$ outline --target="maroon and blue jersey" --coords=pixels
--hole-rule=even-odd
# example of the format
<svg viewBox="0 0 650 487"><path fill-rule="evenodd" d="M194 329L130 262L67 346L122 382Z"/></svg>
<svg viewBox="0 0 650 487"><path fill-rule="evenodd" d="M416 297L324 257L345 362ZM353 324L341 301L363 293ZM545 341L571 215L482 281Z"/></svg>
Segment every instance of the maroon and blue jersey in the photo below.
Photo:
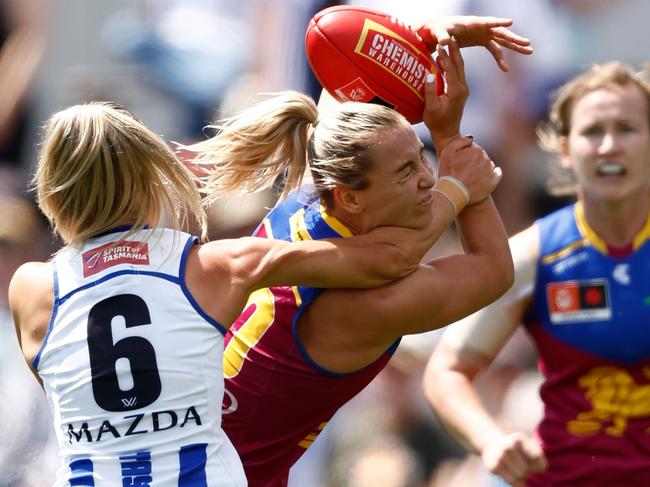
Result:
<svg viewBox="0 0 650 487"><path fill-rule="evenodd" d="M304 286L291 287L287 286L262 289L252 294L243 313L233 325L226 336L224 357L225 391L223 410L223 427L241 457L250 487L287 485L289 469L313 442L336 411L365 387L385 366L397 346L398 341L376 361L359 371L343 374L332 372L321 367L309 357L295 330L302 311L314 301L323 290ZM345 237L353 235L342 223L325 212L317 197L298 192L291 195L272 210L255 232L254 236L292 241Z"/></svg>
<svg viewBox="0 0 650 487"><path fill-rule="evenodd" d="M529 478L527 486L607 487L650 486L650 242L650 220L635 238L631 251L626 255L612 256L607 246L586 223L581 205L577 204L562 209L538 221L541 245L532 305L525 324L537 345L540 369L545 379L540 392L546 411L537 431L550 465L547 472Z"/></svg>

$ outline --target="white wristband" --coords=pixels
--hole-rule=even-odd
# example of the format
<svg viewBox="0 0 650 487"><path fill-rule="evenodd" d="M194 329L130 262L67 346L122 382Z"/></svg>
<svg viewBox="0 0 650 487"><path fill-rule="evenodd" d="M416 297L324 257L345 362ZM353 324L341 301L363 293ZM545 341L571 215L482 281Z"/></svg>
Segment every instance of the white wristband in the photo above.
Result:
<svg viewBox="0 0 650 487"><path fill-rule="evenodd" d="M462 181L453 176L443 176L438 179L442 179L447 180L453 183L462 191L466 198L467 202L469 202L470 196L470 194L467 188Z"/></svg>
<svg viewBox="0 0 650 487"><path fill-rule="evenodd" d="M433 191L437 192L444 196L452 205L456 217L467 204L469 201L469 193L463 183L459 180L451 176L443 176L437 180L433 188Z"/></svg>

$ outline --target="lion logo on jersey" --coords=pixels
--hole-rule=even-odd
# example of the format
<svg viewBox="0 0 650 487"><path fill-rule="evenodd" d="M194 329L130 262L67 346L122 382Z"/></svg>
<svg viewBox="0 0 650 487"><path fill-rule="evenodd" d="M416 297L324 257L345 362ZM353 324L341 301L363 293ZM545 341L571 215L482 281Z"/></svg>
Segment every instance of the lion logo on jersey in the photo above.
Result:
<svg viewBox="0 0 650 487"><path fill-rule="evenodd" d="M616 437L624 435L628 419L650 417L650 384L638 385L626 370L613 367L595 367L578 380L578 385L586 391L585 396L592 404L592 410L579 413L577 417L567 423L567 430L572 434L578 436L589 436L597 434L602 429L606 435ZM650 367L644 367L643 372L646 377L650 379Z"/></svg>

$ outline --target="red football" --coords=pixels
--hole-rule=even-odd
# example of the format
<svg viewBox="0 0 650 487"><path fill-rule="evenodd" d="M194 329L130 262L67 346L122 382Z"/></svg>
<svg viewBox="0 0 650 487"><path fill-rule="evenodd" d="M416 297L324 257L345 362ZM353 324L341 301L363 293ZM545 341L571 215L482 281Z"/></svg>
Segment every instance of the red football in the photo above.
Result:
<svg viewBox="0 0 650 487"><path fill-rule="evenodd" d="M389 15L369 9L350 6L335 6L320 11L310 20L306 34L306 52L311 68L323 87L338 101L374 102L394 108L402 114L412 123L421 122L424 105L424 86L427 73L436 73L438 91L443 90L443 82L429 51L420 36L409 26Z"/></svg>

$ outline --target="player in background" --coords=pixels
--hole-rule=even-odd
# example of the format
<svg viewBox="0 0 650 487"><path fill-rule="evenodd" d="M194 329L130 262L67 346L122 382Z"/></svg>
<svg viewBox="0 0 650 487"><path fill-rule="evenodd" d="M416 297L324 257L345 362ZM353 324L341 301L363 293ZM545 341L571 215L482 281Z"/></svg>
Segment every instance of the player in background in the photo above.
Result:
<svg viewBox="0 0 650 487"><path fill-rule="evenodd" d="M164 142L122 108L105 102L73 106L56 114L48 121L35 178L39 206L66 245L47 262L27 262L14 273L9 290L9 303L23 355L45 389L52 414L62 461L55 485L243 486L246 482L239 458L220 427L223 390L222 360L224 333L241 311L251 291L273 285L297 283L316 286L377 286L413 271L432 242L426 231L386 228L354 239L294 243L254 238L218 241L199 246L197 238L181 231L189 225L205 234L205 218L199 193L191 175Z"/></svg>
<svg viewBox="0 0 650 487"><path fill-rule="evenodd" d="M224 399L224 428L241 456L250 486L286 486L289 468L311 444L337 409L359 392L388 362L402 335L435 329L470 313L500 296L511 285L512 267L505 231L490 196L502 174L479 146L458 133L467 91L459 47L452 41L449 54L438 48L439 58L447 79L447 92L438 98L432 75L427 83L424 121L441 156L437 180L424 154L423 146L404 117L393 110L374 104L343 103L322 114L310 98L290 92L271 98L218 125L218 135L195 147L204 162L214 164L204 190L211 192L238 186L253 173L260 177L251 190L273 183L276 175L285 174L285 192L293 191L270 212L254 234L269 238L296 241L363 234L380 225L419 226L430 218L445 222L440 231L457 219L468 252L422 265L410 277L368 293L345 289L325 291L314 287L270 287L256 291L227 336L224 360L227 393ZM313 178L314 190L298 186L307 164Z"/></svg>
<svg viewBox="0 0 650 487"><path fill-rule="evenodd" d="M546 145L557 152L565 178L556 180L552 189L574 191L578 202L542 218L509 241L515 264L515 282L511 290L498 301L447 329L431 358L424 379L424 389L430 403L447 428L468 450L481 456L486 467L514 486L540 486L605 487L629 485L650 485L648 454L650 447L650 338L647 327L649 321L650 271L650 84L621 62L595 65L560 87L550 111L549 129L540 133ZM540 391L545 410L535 436L503 430L483 406L471 382L488 365L521 323L536 343L544 382Z"/></svg>

